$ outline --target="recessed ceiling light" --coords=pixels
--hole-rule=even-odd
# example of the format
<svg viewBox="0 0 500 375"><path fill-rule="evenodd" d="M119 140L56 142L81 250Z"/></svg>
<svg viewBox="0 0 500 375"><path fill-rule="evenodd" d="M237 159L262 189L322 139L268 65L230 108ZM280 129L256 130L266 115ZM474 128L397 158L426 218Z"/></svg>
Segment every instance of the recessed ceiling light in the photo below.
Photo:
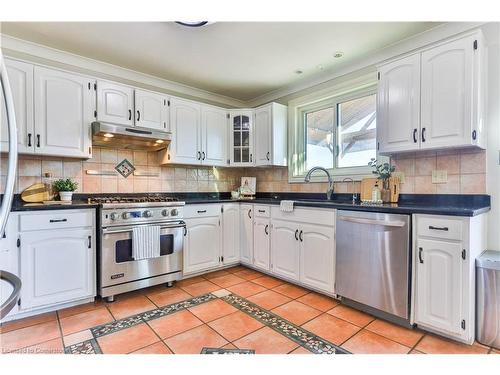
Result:
<svg viewBox="0 0 500 375"><path fill-rule="evenodd" d="M317 69L322 70L324 69L323 65L319 64L321 65L317 65Z"/></svg>
<svg viewBox="0 0 500 375"><path fill-rule="evenodd" d="M183 26L190 27L194 28L199 27L205 26L209 24L214 22L204 21L175 21L175 23L176 23Z"/></svg>
<svg viewBox="0 0 500 375"><path fill-rule="evenodd" d="M106 138L110 138L114 137L114 135L110 133L106 133L102 135Z"/></svg>
<svg viewBox="0 0 500 375"><path fill-rule="evenodd" d="M338 51L334 53L333 57L336 58L341 58L344 54L343 52L339 51Z"/></svg>
<svg viewBox="0 0 500 375"><path fill-rule="evenodd" d="M298 69L294 72L299 75L303 73L304 72L300 69Z"/></svg>
<svg viewBox="0 0 500 375"><path fill-rule="evenodd" d="M164 141L160 139L159 139L155 141L155 143L160 144L164 143Z"/></svg>

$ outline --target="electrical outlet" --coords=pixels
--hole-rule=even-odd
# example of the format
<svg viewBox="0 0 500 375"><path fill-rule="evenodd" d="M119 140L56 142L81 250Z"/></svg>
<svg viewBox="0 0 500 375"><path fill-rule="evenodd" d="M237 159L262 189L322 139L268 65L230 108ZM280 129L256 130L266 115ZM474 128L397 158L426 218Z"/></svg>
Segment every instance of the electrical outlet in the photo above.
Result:
<svg viewBox="0 0 500 375"><path fill-rule="evenodd" d="M432 173L432 183L435 184L446 183L447 181L447 170L433 170Z"/></svg>
<svg viewBox="0 0 500 375"><path fill-rule="evenodd" d="M405 183L405 176L404 172L398 171L397 172L393 172L393 176L395 177L399 177L400 183L403 184Z"/></svg>

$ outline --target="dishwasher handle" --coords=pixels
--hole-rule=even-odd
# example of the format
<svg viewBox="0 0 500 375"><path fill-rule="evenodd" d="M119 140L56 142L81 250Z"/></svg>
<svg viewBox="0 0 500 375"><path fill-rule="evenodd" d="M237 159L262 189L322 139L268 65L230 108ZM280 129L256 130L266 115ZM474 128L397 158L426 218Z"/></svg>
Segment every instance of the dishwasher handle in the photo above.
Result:
<svg viewBox="0 0 500 375"><path fill-rule="evenodd" d="M362 218L358 217L342 216L338 216L338 219L344 221L350 222L358 224L377 225L388 227L398 227L400 228L405 226L407 222L401 221L391 221L381 220Z"/></svg>

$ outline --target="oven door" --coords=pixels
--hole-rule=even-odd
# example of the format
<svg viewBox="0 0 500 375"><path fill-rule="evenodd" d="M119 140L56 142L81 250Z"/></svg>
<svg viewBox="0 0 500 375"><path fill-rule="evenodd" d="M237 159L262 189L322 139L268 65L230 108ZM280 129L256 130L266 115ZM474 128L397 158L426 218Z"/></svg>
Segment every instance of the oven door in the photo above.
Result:
<svg viewBox="0 0 500 375"><path fill-rule="evenodd" d="M185 227L183 220L175 223L170 223L161 227L160 234L160 257L147 259L135 260L132 257L132 230L134 226L107 227L102 230L102 241L100 263L100 276L101 287L105 287L167 274L182 271L182 255Z"/></svg>

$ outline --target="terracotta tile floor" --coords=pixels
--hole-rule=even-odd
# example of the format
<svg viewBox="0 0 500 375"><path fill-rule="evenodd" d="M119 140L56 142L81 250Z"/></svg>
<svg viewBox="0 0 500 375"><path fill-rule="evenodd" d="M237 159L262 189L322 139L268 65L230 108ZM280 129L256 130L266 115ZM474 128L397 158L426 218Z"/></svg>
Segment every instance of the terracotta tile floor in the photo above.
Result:
<svg viewBox="0 0 500 375"><path fill-rule="evenodd" d="M341 304L335 300L241 266L239 266L177 282L174 288L158 286L119 296L115 302L109 304L99 301L3 324L0 328L0 352L37 353L64 353L64 346L73 345L92 338L91 328L139 313L186 300L204 294L224 290L244 298L353 353L400 353L421 354L425 353L496 354L500 352L477 343L471 346L462 344L420 331L403 328L381 320ZM99 337L95 340L103 353L163 354L180 353L199 353L203 347L216 347L253 349L258 353L275 353L308 354L308 350L221 299L215 299L186 309Z"/></svg>

